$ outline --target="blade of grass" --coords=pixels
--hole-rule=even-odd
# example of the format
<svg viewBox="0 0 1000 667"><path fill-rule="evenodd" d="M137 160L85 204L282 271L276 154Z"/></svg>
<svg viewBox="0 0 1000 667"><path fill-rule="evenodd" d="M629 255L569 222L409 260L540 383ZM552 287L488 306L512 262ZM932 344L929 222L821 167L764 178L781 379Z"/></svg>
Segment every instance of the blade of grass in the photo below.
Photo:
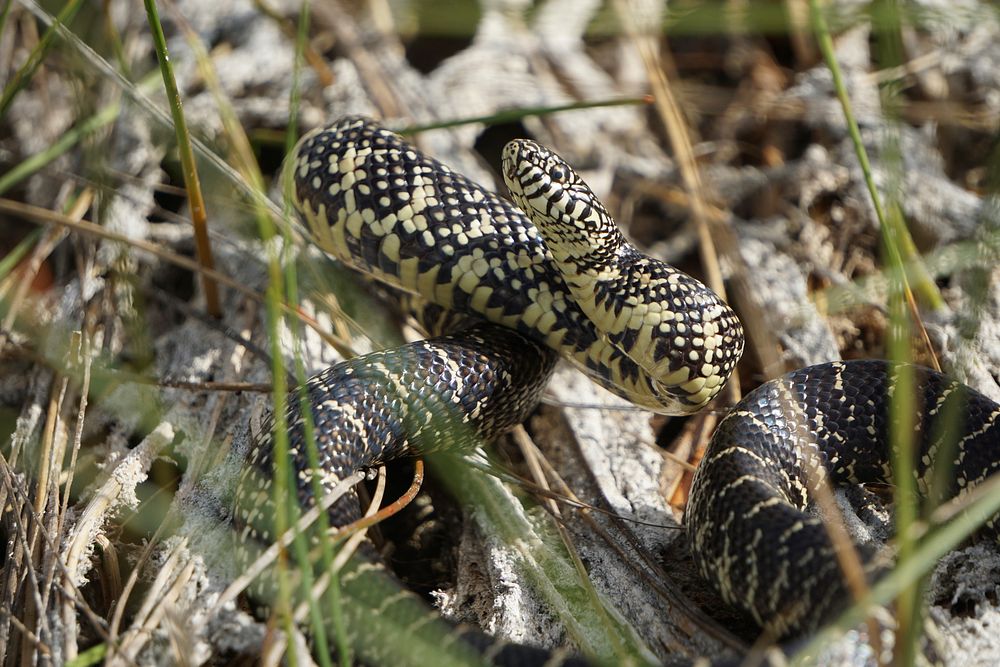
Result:
<svg viewBox="0 0 1000 667"><path fill-rule="evenodd" d="M898 211L891 216L887 215L875 182L871 166L850 101L840 68L837 61L832 39L826 19L818 0L810 0L810 13L814 32L825 61L831 72L834 88L841 105L848 131L854 146L883 236L890 238L886 246L893 266L903 266L902 253L906 253L909 263L916 260L915 247ZM927 303L936 310L944 306L944 302L935 284L924 274L915 271L916 286ZM908 301L913 302L909 281L904 279Z"/></svg>
<svg viewBox="0 0 1000 667"><path fill-rule="evenodd" d="M890 206L887 214L875 183L872 170L836 56L831 35L818 0L809 0L813 28L822 54L832 76L833 84L879 222L883 250L894 277L890 284L889 305L890 324L888 346L891 358L907 362L912 356L909 332L912 324L907 311L908 304L915 321L919 319L907 275L900 269L904 264L899 238L908 236L895 198L890 188ZM915 413L915 379L911 366L905 365L899 367L894 380L894 389L889 396L890 425L889 434L892 452L894 495L896 502L896 531L899 541L899 564L912 557L913 547L910 528L916 519L916 483L912 472L915 468L913 445ZM934 283L925 277L919 284L927 301L937 307L943 303ZM910 609L916 602L917 590L913 587L905 590L898 601L899 610ZM909 642L908 618L900 622L904 640Z"/></svg>
<svg viewBox="0 0 1000 667"><path fill-rule="evenodd" d="M899 258L899 264L891 264L897 279L890 283L890 359L911 362L914 351L910 334L915 324L923 335L936 368L940 369L917 311L911 310L913 321L907 315L906 286L902 279L907 276L905 259L911 263L916 253L912 240L906 232L899 199L902 165L899 131L900 85L895 81L890 81L880 86L880 97L885 120L884 159L891 181L885 192L888 199L892 234L883 236L883 244L894 243L902 247L902 252L886 252L893 261ZM916 458L915 427L919 410L930 407L916 405L917 388L912 366L899 368L899 384L891 397L891 437L894 444L894 481L896 488L896 527L900 562L912 557L915 544L911 527L918 519L920 503L916 480ZM918 579L901 593L896 605L897 627L894 649L896 664L908 667L914 664L918 653L924 606L921 602L924 580ZM872 12L882 16L875 30L875 46L882 66L896 67L903 62L902 29L900 9L894 0L880 0L872 6ZM919 262L920 277L929 280L926 269ZM938 417L942 421L948 416L942 411ZM942 456L935 465L942 466Z"/></svg>
<svg viewBox="0 0 1000 667"><path fill-rule="evenodd" d="M171 0L164 0L164 4L171 10L172 18L180 27L197 63L199 73L204 81L206 87L211 93L221 120L231 151L229 159L250 186L263 193L265 189L264 179L245 131L230 100L224 91L207 50L197 33ZM254 206L257 216L268 214L255 199Z"/></svg>
<svg viewBox="0 0 1000 667"><path fill-rule="evenodd" d="M50 48L57 31L57 26L61 27L72 20L82 4L82 0L69 0L63 8L32 50L27 59L11 78L0 97L0 120L4 117L17 94L30 81L39 65L42 63ZM9 10L9 2L3 12L3 21L0 21L0 33Z"/></svg>
<svg viewBox="0 0 1000 667"><path fill-rule="evenodd" d="M42 228L37 228L28 233L13 249L0 259L0 282L2 282L14 269L28 253L40 237L45 230Z"/></svg>
<svg viewBox="0 0 1000 667"><path fill-rule="evenodd" d="M303 23L301 10L298 25L293 28L291 22L263 0L254 0L254 4L261 13L275 21L286 36L295 38L297 49L301 48L301 56L307 61L318 77L320 87L325 88L333 84L335 77L321 54L311 47L308 42L308 35L302 36L301 31ZM306 7L308 3L304 2L302 7Z"/></svg>
<svg viewBox="0 0 1000 667"><path fill-rule="evenodd" d="M74 658L66 662L66 667L89 667L101 663L107 655L107 644L101 643L83 651Z"/></svg>
<svg viewBox="0 0 1000 667"><path fill-rule="evenodd" d="M918 259L914 245L905 227L898 197L899 166L902 162L897 128L898 86L891 81L881 88L883 107L889 117L885 157L896 169L890 172L897 185L887 187L888 207L883 210L875 188L865 152L833 54L832 43L816 1L811 0L814 23L824 56L833 74L834 81L880 222L882 243L888 266L888 298L890 321L888 344L891 359L907 361L912 357L911 326L915 324L919 329L936 365L936 361L906 279L913 278L919 287L934 286L933 290L923 290L924 299L933 305L939 302L940 296L929 277L929 268ZM892 442L898 553L897 571L905 569L917 556L917 545L912 528L916 525L919 506L916 479L916 455L913 444L918 409L930 407L916 405L916 386L912 366L901 366L897 371L890 403L890 436ZM894 662L904 665L916 664L924 610L921 604L923 581L920 576L915 576L897 590L897 631ZM899 67L902 62L902 10L894 0L884 0L871 8L878 16L877 45L883 58L882 66ZM945 484L944 477L950 474L950 457L943 454L936 459L934 470L929 471L931 490L938 493ZM947 435L955 430L955 425L947 422L957 418L960 410L952 406L940 411L934 426L946 439L943 451L947 451ZM937 499L932 496L924 509L930 511Z"/></svg>
<svg viewBox="0 0 1000 667"><path fill-rule="evenodd" d="M794 658L792 665L812 665L817 654L827 645L855 627L877 606L884 605L898 597L900 593L929 572L943 556L957 547L981 526L1000 511L1000 477L994 476L960 500L965 506L962 511L954 515L946 514L946 519L916 547L911 558L897 564L895 568L872 587L869 596L846 610L838 619L816 634Z"/></svg>
<svg viewBox="0 0 1000 667"><path fill-rule="evenodd" d="M310 465L319 469L319 457L316 451L311 409L306 403L305 388L306 375L299 343L300 320L285 321L280 313L297 307L299 301L293 261L282 261L273 245L268 259L269 285L267 296L269 329L272 345L273 373L282 373L282 380L274 382L274 407L276 419L275 448L276 476L283 482L276 486L275 493L284 499L276 504L276 534L280 534L285 525L296 525L301 512L295 491L295 481L289 477L293 468L287 454L289 444L283 423L288 386L284 379L283 357L274 347L280 340L278 330L283 323L294 332L295 347L293 354L296 381L300 388L300 413L303 417ZM194 31L179 17L199 64L202 75L216 100L228 138L234 149L237 167L245 179L261 193L264 189L264 180L249 142L232 106L222 90L207 53ZM331 663L327 629L317 600L310 593L314 586L314 566L308 550L307 535L296 529L291 545L298 568L301 597L307 606L312 628L312 641L316 643L315 656L323 666ZM291 627L294 601L290 585L279 588L279 607L287 628ZM277 233L266 211L257 205L256 217L261 238L270 239ZM327 540L321 540L321 561L317 570L329 572L334 556L332 545ZM331 605L330 615L335 619L339 617L334 584L325 598ZM323 512L318 518L318 534L328 534L328 516ZM282 225L285 250L294 246L287 226ZM342 644L341 659L351 661L345 640ZM314 495L319 498L322 494L319 480L314 478ZM284 644L287 649L294 650L294 645ZM272 299L277 302L272 314ZM307 13L309 7L303 6L302 12ZM281 559L278 564L285 565L285 559ZM281 281L282 265L285 275Z"/></svg>
<svg viewBox="0 0 1000 667"><path fill-rule="evenodd" d="M490 532L497 534L503 543L513 547L519 568L531 585L531 589L561 621L569 634L585 654L595 656L605 664L647 664L649 654L634 630L615 612L607 607L585 573L579 571L558 536L548 523L549 515L543 520L533 515L495 478L478 470L471 470L459 460L438 458L434 460L440 478L446 481L450 490L467 505L476 508L476 519L488 525Z"/></svg>
<svg viewBox="0 0 1000 667"><path fill-rule="evenodd" d="M307 595L315 631L322 638L322 645L317 647L320 661L326 664L330 663L326 637L328 628L332 632L340 664L345 667L353 663L350 644L344 619L338 570L333 567L334 553L334 541L329 538L329 516L324 512L320 522L320 572L330 573L330 580L322 597L327 606L328 624L323 622L319 602L311 595ZM304 0L300 8L295 39L295 53L289 103L289 118L286 136L286 155L291 155L294 149L298 132L297 122L300 99L301 70L308 48L309 13L310 7L308 0ZM295 344L293 356L298 387L300 413L304 418L304 434L309 465L315 469L321 468L314 423L306 389L306 373L302 358L300 322L294 319L290 324ZM295 261L289 259L286 263L286 303L299 304L299 290ZM317 475L312 477L314 497L320 497L323 488ZM284 225L282 231L285 248L291 248L293 241ZM286 197L284 204L286 217L294 217L289 201ZM306 556L299 560L306 568L311 560Z"/></svg>
<svg viewBox="0 0 1000 667"><path fill-rule="evenodd" d="M147 96L138 86L127 79L105 59L63 25L59 23L34 0L20 0L21 4L46 26L52 26L65 43L75 50L84 62L92 66L94 70L120 87L131 100L152 119L163 127L173 132L174 126L171 115L167 113ZM196 137L191 137L191 143L195 152L227 180L239 189L242 193L268 211L272 218L280 221L282 214L279 208L262 192L254 187L212 150Z"/></svg>
<svg viewBox="0 0 1000 667"><path fill-rule="evenodd" d="M295 37L295 56L293 62L292 79L289 97L289 115L285 139L285 154L290 156L298 140L298 114L301 102L301 79L303 61L309 48L308 43L309 23L309 0L303 0L300 10ZM287 200L285 200L286 214L289 213ZM262 6L264 2L257 2Z"/></svg>
<svg viewBox="0 0 1000 667"><path fill-rule="evenodd" d="M0 10L0 35L3 34L7 24L6 23L10 13L10 9L12 5L12 0L6 0L3 4L2 10Z"/></svg>
<svg viewBox="0 0 1000 667"><path fill-rule="evenodd" d="M295 267L293 262L282 262L277 247L269 245L267 265L269 283L265 298L273 380L275 485L273 491L275 534L284 534L288 526L297 526L301 513L295 490L294 469L290 461L286 414L289 386L286 378L284 356L280 348L280 329L283 323L296 332L297 318L286 324L283 313L297 308L298 298L295 289L285 287L293 284L294 275L282 279L282 265ZM188 27L182 16L178 15L178 20L195 55L201 73L215 99L243 181L261 196L253 198L260 237L265 240L275 237L276 231L268 211L261 202L265 200L264 180L246 135L219 82L207 52L195 32ZM330 664L330 652L326 635L326 626L316 600L309 594L313 587L313 565L309 555L306 534L296 528L289 545L298 574L298 584L294 583L286 546L280 549L277 560L278 592L275 609L284 628L290 636L294 623L295 596L292 589L297 586L308 606L316 657L323 666ZM294 356L298 385L304 385L305 377L300 350L296 347ZM332 549L324 542L322 572L333 560ZM318 518L320 534L326 534L327 515L322 512ZM302 406L307 436L310 432L311 411ZM281 225L285 233L285 249L292 246L286 225ZM296 651L294 642L281 645L288 651ZM314 456L313 467L318 467L318 456ZM293 652L288 658L295 663Z"/></svg>
<svg viewBox="0 0 1000 667"><path fill-rule="evenodd" d="M963 269L972 268L983 271L991 271L1000 260L1000 233L984 229L976 238L939 248L921 257L921 261L933 278L953 275ZM877 305L883 303L895 270L885 267L881 272L856 279L844 285L834 285L814 292L811 297L820 310L827 314L839 314L858 305ZM985 285L989 282L982 276L975 284ZM967 312L974 315L976 308L970 307Z"/></svg>
<svg viewBox="0 0 1000 667"><path fill-rule="evenodd" d="M152 32L154 44L167 97L171 110L180 156L182 171L187 191L199 261L205 268L214 269L214 265L207 227L207 217L190 136L185 119L181 97L176 82L155 0L144 0L148 21ZM217 283L202 273L202 281L206 302L206 310L215 317L221 317L221 311Z"/></svg>
<svg viewBox="0 0 1000 667"><path fill-rule="evenodd" d="M269 345L272 362L274 426L273 434L274 462L273 505L274 509L274 535L283 535L289 526L295 525L294 506L294 480L290 479L288 424L286 416L287 377L279 334L281 319L282 293L281 269L274 246L269 244L267 267L269 282L265 295L267 329L269 334ZM293 611L291 574L286 550L281 548L277 562L278 596L275 611L288 636L293 634ZM291 663L296 664L293 643L288 658ZM295 539L301 534L296 532Z"/></svg>
<svg viewBox="0 0 1000 667"><path fill-rule="evenodd" d="M602 107L638 105L648 104L653 100L648 96L639 97L619 98L604 100L584 101L552 106L518 108L500 111L493 114L442 121L421 125L412 125L394 130L401 135L406 136L434 129L450 128L475 123L482 123L491 125L515 122L529 116L539 116L566 111Z"/></svg>
<svg viewBox="0 0 1000 667"><path fill-rule="evenodd" d="M112 4L111 0L103 0L102 4L103 16L103 26L115 58L125 76L131 78L131 69L125 51L125 47L114 21L112 14Z"/></svg>

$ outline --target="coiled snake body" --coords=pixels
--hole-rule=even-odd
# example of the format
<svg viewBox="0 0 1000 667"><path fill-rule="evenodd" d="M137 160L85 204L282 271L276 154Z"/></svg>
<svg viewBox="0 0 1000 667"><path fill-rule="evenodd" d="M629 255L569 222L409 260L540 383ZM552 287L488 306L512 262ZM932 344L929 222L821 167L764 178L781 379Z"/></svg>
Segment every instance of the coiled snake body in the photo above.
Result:
<svg viewBox="0 0 1000 667"><path fill-rule="evenodd" d="M303 138L288 164L294 203L320 248L350 266L440 306L487 320L469 331L355 359L312 378L307 385L319 457L317 466L309 465L297 393L289 398L290 447L300 503L314 503L312 479L328 489L349 472L391 457L443 447L466 447L497 435L526 417L550 374L556 350L606 388L652 410L680 415L700 409L719 392L743 351L743 332L735 315L709 288L669 266L640 254L627 243L600 202L564 160L532 142L514 141L504 150L503 173L516 206L408 146L399 137L362 118L347 118ZM763 627L780 634L814 626L844 595L831 541L819 520L806 512L817 480L889 481L888 404L900 368L879 362L821 364L768 383L746 396L718 427L693 485L686 520L693 557L703 576L731 603L747 611ZM931 422L949 396L961 398L960 435L954 453L956 483L948 492L966 492L1000 466L997 404L930 371L917 370L924 417L915 423L922 481L953 430L935 428ZM255 445L238 491L236 517L244 540L271 541L268 496L272 462L271 442L265 433ZM349 503L335 506L335 520L350 519Z"/></svg>

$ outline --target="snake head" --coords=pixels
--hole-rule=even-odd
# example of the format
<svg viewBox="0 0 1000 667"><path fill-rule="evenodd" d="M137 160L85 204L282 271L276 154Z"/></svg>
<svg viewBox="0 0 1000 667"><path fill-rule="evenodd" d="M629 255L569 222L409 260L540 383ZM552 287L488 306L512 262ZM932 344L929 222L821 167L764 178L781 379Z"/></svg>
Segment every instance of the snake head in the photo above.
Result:
<svg viewBox="0 0 1000 667"><path fill-rule="evenodd" d="M622 246L624 240L613 219L591 189L566 161L550 150L530 140L515 140L507 143L502 156L502 172L513 201L525 212L542 234L550 250L562 261L572 260L588 262L605 261Z"/></svg>
<svg viewBox="0 0 1000 667"><path fill-rule="evenodd" d="M570 166L559 156L550 150L530 140L519 139L508 142L503 152L504 175L508 186L512 191L524 191L534 185L550 184L551 186L564 188L579 183L586 187L582 180Z"/></svg>
<svg viewBox="0 0 1000 667"><path fill-rule="evenodd" d="M592 191L578 174L559 156L550 150L532 141L520 139L509 142L504 149L502 158L504 179L513 197L520 205L523 198L529 207L537 207L545 214L550 213L549 208L555 206L561 209L567 204L585 199L597 200ZM525 212L533 213L526 208Z"/></svg>

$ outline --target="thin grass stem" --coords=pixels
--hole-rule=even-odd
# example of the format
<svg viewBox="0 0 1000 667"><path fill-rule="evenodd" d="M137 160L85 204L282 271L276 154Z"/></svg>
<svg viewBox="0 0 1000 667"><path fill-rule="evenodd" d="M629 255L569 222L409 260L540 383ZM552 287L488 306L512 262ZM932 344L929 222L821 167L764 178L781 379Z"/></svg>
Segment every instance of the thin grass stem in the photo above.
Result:
<svg viewBox="0 0 1000 667"><path fill-rule="evenodd" d="M180 157L182 173L187 191L198 258L202 266L209 269L214 269L211 245L208 234L206 210L190 135L184 114L182 101L170 60L165 37L159 17L156 0L144 0L148 20L173 121ZM202 282L206 303L206 309L213 317L221 317L221 309L218 292L218 287L214 280L203 274Z"/></svg>

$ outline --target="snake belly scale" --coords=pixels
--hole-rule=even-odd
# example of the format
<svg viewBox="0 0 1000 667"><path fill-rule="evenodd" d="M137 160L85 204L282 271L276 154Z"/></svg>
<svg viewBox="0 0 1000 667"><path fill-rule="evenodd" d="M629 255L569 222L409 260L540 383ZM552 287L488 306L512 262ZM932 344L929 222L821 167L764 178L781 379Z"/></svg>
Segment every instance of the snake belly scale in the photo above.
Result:
<svg viewBox="0 0 1000 667"><path fill-rule="evenodd" d="M668 265L643 256L628 244L599 200L564 160L533 142L515 141L505 149L503 175L515 203L497 196L405 143L396 135L361 117L349 117L303 137L286 168L292 198L316 245L345 264L435 305L486 320L467 331L353 359L310 379L305 390L316 432L317 465L309 464L298 394L292 394L287 414L295 487L303 507L314 503L314 478L327 490L349 473L389 458L447 447L464 448L509 429L532 409L559 353L604 387L643 406L663 413L686 414L700 409L720 391L743 351L743 331L734 313L707 287ZM889 480L889 404L900 368L881 361L822 364L767 383L747 395L718 426L694 482L685 521L694 560L702 575L729 601L777 636L814 627L845 597L832 543L809 509L814 486L823 478L868 482ZM940 451L953 453L956 483L945 495L966 492L1000 467L999 406L969 389L928 370L917 370L924 417L916 422L914 444L921 453L917 480L924 483ZM267 426L254 443L238 488L234 518L244 541L273 542L269 524L272 444ZM954 412L962 424L955 449L946 448L931 420L940 412ZM340 524L357 516L356 497L331 507L331 521ZM948 399L962 398L961 411L942 410Z"/></svg>

